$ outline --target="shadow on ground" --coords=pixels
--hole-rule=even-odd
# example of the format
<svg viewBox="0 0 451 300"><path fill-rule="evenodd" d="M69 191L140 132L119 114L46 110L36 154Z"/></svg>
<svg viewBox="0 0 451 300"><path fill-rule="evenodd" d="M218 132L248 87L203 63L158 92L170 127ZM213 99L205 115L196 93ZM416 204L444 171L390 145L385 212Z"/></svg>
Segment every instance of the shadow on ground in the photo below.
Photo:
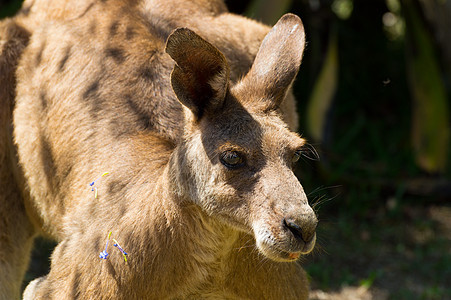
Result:
<svg viewBox="0 0 451 300"><path fill-rule="evenodd" d="M392 203L388 200L388 207L382 207L366 218L327 214L319 227L319 250L306 259L304 266L311 277L312 290L311 299L323 300L338 299L364 299L451 299L451 207L436 205L412 205L395 208L391 207Z"/></svg>

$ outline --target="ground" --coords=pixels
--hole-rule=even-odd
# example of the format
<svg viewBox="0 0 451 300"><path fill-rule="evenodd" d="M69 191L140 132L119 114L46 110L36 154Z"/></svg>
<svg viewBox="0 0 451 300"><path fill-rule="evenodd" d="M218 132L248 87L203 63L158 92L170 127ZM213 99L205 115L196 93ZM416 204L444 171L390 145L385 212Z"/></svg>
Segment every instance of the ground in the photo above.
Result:
<svg viewBox="0 0 451 300"><path fill-rule="evenodd" d="M405 205L395 212L388 208L381 208L366 220L351 220L345 216L325 216L318 230L320 250L307 259L304 265L311 277L312 289L311 299L320 300L345 299L349 300L358 299L364 300L405 299L451 299L451 206L421 204L421 205Z"/></svg>

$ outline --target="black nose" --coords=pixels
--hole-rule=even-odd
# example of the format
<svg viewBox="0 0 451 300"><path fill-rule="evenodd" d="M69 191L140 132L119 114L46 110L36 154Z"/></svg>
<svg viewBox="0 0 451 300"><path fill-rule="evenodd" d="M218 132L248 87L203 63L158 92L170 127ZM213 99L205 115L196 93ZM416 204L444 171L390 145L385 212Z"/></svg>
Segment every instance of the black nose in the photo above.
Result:
<svg viewBox="0 0 451 300"><path fill-rule="evenodd" d="M290 219L284 219L283 221L284 225L293 235L297 240L301 240L306 243L310 242L313 238L315 234L315 231L317 223L311 224L304 226L304 229L294 221Z"/></svg>

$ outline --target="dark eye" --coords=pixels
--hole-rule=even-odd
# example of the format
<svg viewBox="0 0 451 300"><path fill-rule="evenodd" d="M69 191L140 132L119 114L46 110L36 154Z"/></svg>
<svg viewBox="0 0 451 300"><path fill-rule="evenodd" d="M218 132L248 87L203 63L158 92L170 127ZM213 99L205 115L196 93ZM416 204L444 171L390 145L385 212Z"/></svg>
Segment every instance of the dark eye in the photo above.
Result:
<svg viewBox="0 0 451 300"><path fill-rule="evenodd" d="M299 161L299 158L300 160L302 150L297 150L294 154L292 158L292 162L293 164Z"/></svg>
<svg viewBox="0 0 451 300"><path fill-rule="evenodd" d="M243 157L238 152L234 151L226 151L221 154L220 158L220 162L225 166L232 169L237 168L243 165L244 163Z"/></svg>

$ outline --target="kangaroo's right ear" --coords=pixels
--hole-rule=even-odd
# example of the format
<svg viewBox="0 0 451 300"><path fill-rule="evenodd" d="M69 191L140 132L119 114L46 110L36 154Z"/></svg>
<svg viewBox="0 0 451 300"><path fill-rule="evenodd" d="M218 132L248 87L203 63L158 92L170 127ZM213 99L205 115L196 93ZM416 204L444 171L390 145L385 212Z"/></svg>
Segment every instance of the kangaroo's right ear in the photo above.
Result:
<svg viewBox="0 0 451 300"><path fill-rule="evenodd" d="M190 109L198 120L207 111L213 111L222 107L228 87L229 73L229 67L225 57L218 49L189 29L185 28L178 28L168 38L166 46L166 52L175 60L176 64L171 74L171 83L174 91L180 102Z"/></svg>
<svg viewBox="0 0 451 300"><path fill-rule="evenodd" d="M285 14L270 31L265 38L262 43L250 70L242 82L241 87L254 98L259 99L262 105L264 110L273 110L279 107L295 77L299 69L302 59L305 43L305 36L303 24L300 18L293 14Z"/></svg>

